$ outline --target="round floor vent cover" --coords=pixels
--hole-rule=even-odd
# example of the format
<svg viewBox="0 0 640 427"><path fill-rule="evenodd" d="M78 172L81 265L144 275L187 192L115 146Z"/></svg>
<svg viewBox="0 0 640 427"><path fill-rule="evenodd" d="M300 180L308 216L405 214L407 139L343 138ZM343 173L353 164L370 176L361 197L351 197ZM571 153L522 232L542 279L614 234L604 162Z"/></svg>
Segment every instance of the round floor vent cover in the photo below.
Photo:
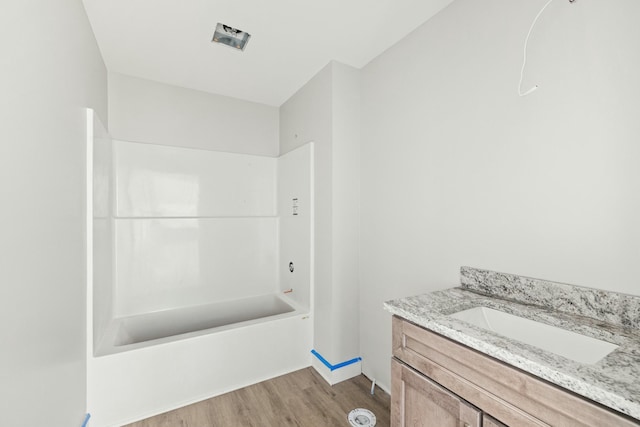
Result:
<svg viewBox="0 0 640 427"><path fill-rule="evenodd" d="M348 420L351 426L356 427L366 426L370 427L374 427L376 424L376 418L374 414L370 411L362 408L358 408L351 411L348 415Z"/></svg>

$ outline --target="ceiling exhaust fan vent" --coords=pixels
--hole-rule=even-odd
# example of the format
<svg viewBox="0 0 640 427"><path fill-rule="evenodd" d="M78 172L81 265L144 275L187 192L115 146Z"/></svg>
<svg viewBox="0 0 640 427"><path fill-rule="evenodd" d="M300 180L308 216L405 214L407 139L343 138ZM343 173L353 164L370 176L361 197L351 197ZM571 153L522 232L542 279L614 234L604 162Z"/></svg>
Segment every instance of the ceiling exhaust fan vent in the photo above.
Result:
<svg viewBox="0 0 640 427"><path fill-rule="evenodd" d="M251 36L250 34L240 30L221 23L217 23L215 31L213 35L212 42L222 44L244 52L244 50Z"/></svg>

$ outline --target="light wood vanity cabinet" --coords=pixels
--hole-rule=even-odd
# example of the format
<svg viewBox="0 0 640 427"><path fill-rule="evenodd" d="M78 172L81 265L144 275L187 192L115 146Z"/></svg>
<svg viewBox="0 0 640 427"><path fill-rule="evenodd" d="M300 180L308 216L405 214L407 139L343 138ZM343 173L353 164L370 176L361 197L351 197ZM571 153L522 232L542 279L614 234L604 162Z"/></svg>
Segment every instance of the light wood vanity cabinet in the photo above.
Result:
<svg viewBox="0 0 640 427"><path fill-rule="evenodd" d="M567 427L639 427L639 423L554 385L400 318L393 316L393 357L392 364L391 427L398 427L534 427L550 426Z"/></svg>

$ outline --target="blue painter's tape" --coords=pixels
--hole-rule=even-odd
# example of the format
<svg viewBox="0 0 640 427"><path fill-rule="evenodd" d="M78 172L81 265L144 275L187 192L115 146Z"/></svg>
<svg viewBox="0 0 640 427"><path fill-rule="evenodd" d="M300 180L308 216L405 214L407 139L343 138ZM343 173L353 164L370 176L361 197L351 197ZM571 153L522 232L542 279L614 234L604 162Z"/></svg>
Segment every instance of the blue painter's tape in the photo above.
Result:
<svg viewBox="0 0 640 427"><path fill-rule="evenodd" d="M313 349L312 348L311 353L319 359L325 366L331 370L333 370L333 365L332 365L317 352Z"/></svg>
<svg viewBox="0 0 640 427"><path fill-rule="evenodd" d="M87 413L83 423L82 426L83 427L87 427L89 420L91 416L89 413Z"/></svg>
<svg viewBox="0 0 640 427"><path fill-rule="evenodd" d="M357 357L350 360L334 365L331 369L333 372L333 370L341 368L358 362L362 360L361 357Z"/></svg>
<svg viewBox="0 0 640 427"><path fill-rule="evenodd" d="M311 353L315 356L328 368L332 371L358 362L362 360L361 357L357 357L350 360L333 365L331 364L316 351L312 348Z"/></svg>

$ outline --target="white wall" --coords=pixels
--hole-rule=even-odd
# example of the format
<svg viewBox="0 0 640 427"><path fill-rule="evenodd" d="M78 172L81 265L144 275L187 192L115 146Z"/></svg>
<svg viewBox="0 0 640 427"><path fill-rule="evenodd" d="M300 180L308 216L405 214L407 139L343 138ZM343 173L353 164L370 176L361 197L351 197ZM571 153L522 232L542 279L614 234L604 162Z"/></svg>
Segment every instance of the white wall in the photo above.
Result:
<svg viewBox="0 0 640 427"><path fill-rule="evenodd" d="M250 154L262 155L275 157L279 153L278 108L194 90L178 87L115 73L109 73L109 131L114 139Z"/></svg>
<svg viewBox="0 0 640 427"><path fill-rule="evenodd" d="M332 224L331 219L332 205L331 194L332 174L331 170L332 140L332 66L330 63L280 107L280 153L284 154L309 142L314 142L315 166L314 170L315 212L314 230L315 238L315 265L314 330L314 346L318 346L318 342L330 344L331 332L325 319L330 318L330 290L332 266L331 251Z"/></svg>
<svg viewBox="0 0 640 427"><path fill-rule="evenodd" d="M522 99L516 94L524 37L542 1L458 0L363 69L362 219L361 248L361 345L365 372L388 388L391 341L390 316L382 310L382 301L457 285L460 265L466 265L639 295L638 279L640 252L640 170L636 165L640 155L640 122L638 118L640 91L640 28L635 21L640 12L640 3L632 0L609 2L552 2L533 32L523 88L538 84L538 91Z"/></svg>
<svg viewBox="0 0 640 427"><path fill-rule="evenodd" d="M281 152L286 152L309 141L315 142L315 257L314 348L333 365L359 356L358 325L357 313L358 301L358 276L359 168L358 162L360 137L360 91L359 71L352 68L332 61L280 108L280 142Z"/></svg>
<svg viewBox="0 0 640 427"><path fill-rule="evenodd" d="M80 426L84 419L86 403L85 346L85 220L85 107L93 107L103 119L107 118L107 81L105 68L80 0L33 1L3 2L0 23L3 33L0 43L2 142L0 146L0 213L3 229L0 241L0 268L3 282L0 288L0 312L3 320L0 324L0 426Z"/></svg>
<svg viewBox="0 0 640 427"><path fill-rule="evenodd" d="M343 358L355 357L360 355L358 307L359 309L359 265L358 261L360 221L360 139L360 71L340 63L334 63L334 73L332 93L333 99L333 123L332 168L333 175L332 188L332 220L333 230L332 253L333 260L332 279L333 296L332 301L333 323L333 331L337 354Z"/></svg>

